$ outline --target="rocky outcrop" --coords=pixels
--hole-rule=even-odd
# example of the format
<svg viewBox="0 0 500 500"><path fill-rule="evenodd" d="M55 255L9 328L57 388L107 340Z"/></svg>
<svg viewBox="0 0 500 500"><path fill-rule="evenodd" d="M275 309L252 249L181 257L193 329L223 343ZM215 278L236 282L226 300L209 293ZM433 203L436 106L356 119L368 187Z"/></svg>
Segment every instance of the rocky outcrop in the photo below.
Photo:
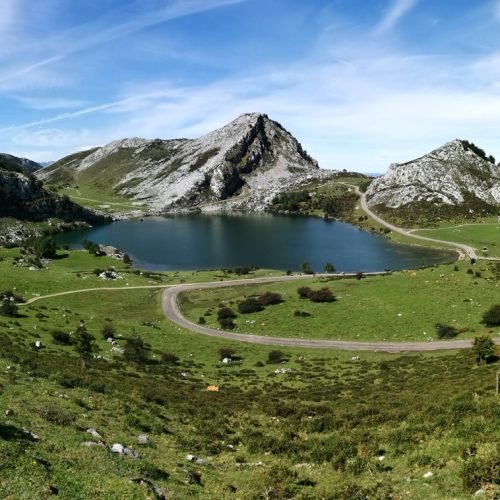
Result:
<svg viewBox="0 0 500 500"><path fill-rule="evenodd" d="M147 140L135 138L116 141L94 151L74 155L38 172L37 176L46 183L56 183L62 180L81 186L86 183L100 183L104 178L113 192L145 204L152 213L197 210L205 211L220 210L236 210L261 211L266 209L277 194L312 179L328 177L333 172L320 170L316 161L310 157L297 140L278 123L259 113L243 114L226 126L197 139L158 140Z"/></svg>
<svg viewBox="0 0 500 500"><path fill-rule="evenodd" d="M53 217L67 222L80 221L91 223L101 222L107 219L104 216L75 204L66 197L60 197L44 189L41 182L30 175L23 173L0 168L0 217L11 217L15 219L33 221L43 221Z"/></svg>
<svg viewBox="0 0 500 500"><path fill-rule="evenodd" d="M423 208L427 205L460 208L470 211L478 210L485 211L494 211L500 204L500 167L496 165L493 157L486 157L483 151L466 141L454 140L422 157L404 164L392 164L385 175L373 181L367 191L368 203L370 207L384 207L395 209L416 205Z"/></svg>

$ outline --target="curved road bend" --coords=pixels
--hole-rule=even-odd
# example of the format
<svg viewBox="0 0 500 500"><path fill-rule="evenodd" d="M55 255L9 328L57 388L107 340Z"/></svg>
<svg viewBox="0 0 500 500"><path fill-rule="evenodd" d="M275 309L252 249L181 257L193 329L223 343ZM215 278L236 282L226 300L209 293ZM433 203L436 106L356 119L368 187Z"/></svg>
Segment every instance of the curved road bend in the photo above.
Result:
<svg viewBox="0 0 500 500"><path fill-rule="evenodd" d="M394 225L386 221L373 212L371 210L368 206L366 198L366 193L361 192L358 186L352 185L348 185L353 188L360 197L361 208L372 218L377 222L394 232L401 234L405 236L425 241L429 241L448 245L457 248L461 255L464 255L471 259L477 260L478 257L473 247L463 244L430 238L413 234L410 230L404 229Z"/></svg>
<svg viewBox="0 0 500 500"><path fill-rule="evenodd" d="M289 338L257 335L241 333L235 333L213 329L191 322L182 315L178 303L178 294L185 291L225 287L244 284L265 283L302 278L304 276L288 276L290 277L259 278L248 280L240 280L229 282L221 282L198 284L188 284L175 286L167 289L163 292L162 305L164 313L172 322L185 329L208 336L230 340L257 344L288 347L315 348L319 349L323 348L352 351L415 352L471 348L472 340L439 341L433 342L366 342ZM495 338L495 342L500 345L500 338Z"/></svg>

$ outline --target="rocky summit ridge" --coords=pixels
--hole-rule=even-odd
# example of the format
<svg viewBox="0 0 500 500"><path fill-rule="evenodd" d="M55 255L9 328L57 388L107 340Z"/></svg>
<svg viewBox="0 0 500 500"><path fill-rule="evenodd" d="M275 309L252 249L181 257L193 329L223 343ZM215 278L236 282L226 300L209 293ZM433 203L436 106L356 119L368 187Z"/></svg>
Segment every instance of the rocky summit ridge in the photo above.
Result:
<svg viewBox="0 0 500 500"><path fill-rule="evenodd" d="M500 166L496 165L493 157L487 157L483 150L468 142L456 139L422 157L403 164L391 164L386 174L374 180L366 191L369 206L374 207L381 206L393 209L409 206L413 204L443 206L467 206L496 207L500 206Z"/></svg>
<svg viewBox="0 0 500 500"><path fill-rule="evenodd" d="M227 125L197 139L151 140L132 138L116 141L97 149L65 158L38 172L37 176L47 184L67 183L72 184L93 183L98 186L101 181L114 193L142 203L153 213L190 210L213 211L235 210L258 211L265 210L277 195L309 180L332 176L332 171L323 171L295 138L277 122L262 113L248 113L240 116Z"/></svg>

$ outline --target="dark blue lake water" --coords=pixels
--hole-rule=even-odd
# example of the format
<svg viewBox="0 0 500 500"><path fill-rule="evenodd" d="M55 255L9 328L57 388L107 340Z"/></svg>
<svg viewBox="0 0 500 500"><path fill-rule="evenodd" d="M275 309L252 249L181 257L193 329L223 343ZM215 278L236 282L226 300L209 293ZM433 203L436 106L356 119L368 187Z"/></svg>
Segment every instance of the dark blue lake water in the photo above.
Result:
<svg viewBox="0 0 500 500"><path fill-rule="evenodd" d="M251 265L259 267L298 271L301 263L308 261L315 271L321 271L326 262L333 263L338 271L353 272L412 268L452 261L456 256L453 252L439 251L421 247L396 244L381 236L362 231L346 223L315 218L274 215L191 215L166 218L147 218L143 221L137 220L118 221L86 230L75 231L58 235L57 239L60 244L68 244L73 248L78 248L85 239L114 246L128 253L134 261L134 266L152 270L183 270L206 269Z"/></svg>

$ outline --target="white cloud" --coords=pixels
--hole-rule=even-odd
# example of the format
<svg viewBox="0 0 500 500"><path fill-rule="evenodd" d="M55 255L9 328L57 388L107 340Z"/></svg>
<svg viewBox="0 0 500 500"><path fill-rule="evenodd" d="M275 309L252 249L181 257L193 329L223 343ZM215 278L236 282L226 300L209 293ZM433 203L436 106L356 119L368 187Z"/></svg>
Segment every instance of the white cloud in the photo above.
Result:
<svg viewBox="0 0 500 500"><path fill-rule="evenodd" d="M384 33L390 30L399 20L402 17L413 8L416 4L418 0L392 0L392 2L385 14L382 20L380 21L375 30L375 34L379 35Z"/></svg>

